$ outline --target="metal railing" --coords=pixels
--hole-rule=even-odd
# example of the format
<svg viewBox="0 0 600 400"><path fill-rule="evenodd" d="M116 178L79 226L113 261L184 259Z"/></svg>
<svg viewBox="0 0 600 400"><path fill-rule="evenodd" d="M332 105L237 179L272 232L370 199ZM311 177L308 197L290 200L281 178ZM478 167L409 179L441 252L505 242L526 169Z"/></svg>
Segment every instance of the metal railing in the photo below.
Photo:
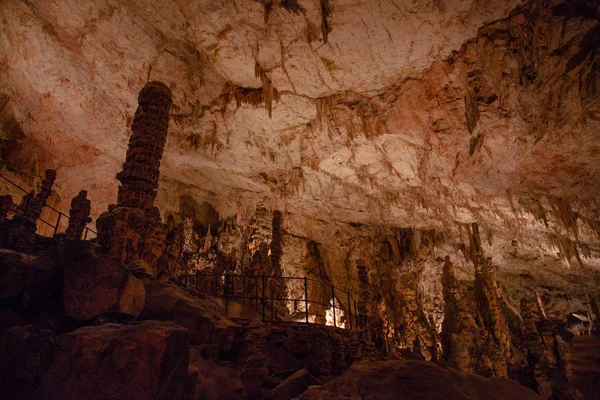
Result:
<svg viewBox="0 0 600 400"><path fill-rule="evenodd" d="M45 203L42 208L47 208L58 215L55 224L53 224L45 220L40 216L37 220L50 227L53 231L52 237L55 237L59 232L60 224L63 217L68 221L69 217L65 214L49 205ZM23 216L27 211L33 197L26 197L27 199L23 207L12 202L11 206L11 211L16 215ZM0 178L11 184L13 186L21 191L26 194L23 196L29 196L30 193L20 186L4 176L0 174ZM83 235L83 240L87 240L90 233L97 235L96 231L93 230L86 225Z"/></svg>
<svg viewBox="0 0 600 400"><path fill-rule="evenodd" d="M351 297L350 293L325 282L306 278L280 276L194 273L181 275L178 281L179 285L197 290L203 293L225 298L225 313L229 315L229 300L233 300L245 305L261 314L263 321L300 322L329 325L350 330L358 328L356 301ZM297 297L287 296L290 292L299 293Z"/></svg>

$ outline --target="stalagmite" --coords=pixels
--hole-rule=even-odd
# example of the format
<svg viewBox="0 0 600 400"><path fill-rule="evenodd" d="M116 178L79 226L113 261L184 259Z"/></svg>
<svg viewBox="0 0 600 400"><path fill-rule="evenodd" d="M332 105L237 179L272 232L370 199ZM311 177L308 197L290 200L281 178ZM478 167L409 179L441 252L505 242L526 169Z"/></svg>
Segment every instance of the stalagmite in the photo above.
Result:
<svg viewBox="0 0 600 400"><path fill-rule="evenodd" d="M552 395L551 384L548 375L550 367L547 352L543 340L538 331L537 324L540 319L537 302L535 298L522 298L520 304L522 318L527 350L529 368L533 376L536 391L541 395L547 398Z"/></svg>
<svg viewBox="0 0 600 400"><path fill-rule="evenodd" d="M460 287L460 284L455 275L455 270L447 255L444 264L442 283L445 306L445 315L441 333L441 337L445 358L452 366L463 372L472 373L477 369L477 351L476 346L477 342L478 328L474 318L469 312L464 294Z"/></svg>
<svg viewBox="0 0 600 400"><path fill-rule="evenodd" d="M368 317L368 307L370 296L370 288L367 268L363 261L359 260L357 264L357 268L359 283L359 298L357 306L357 312L358 326L360 330L359 334L359 338L362 345L362 359L376 360L380 358L380 357L371 338L370 325Z"/></svg>
<svg viewBox="0 0 600 400"><path fill-rule="evenodd" d="M138 99L139 105L131 128L132 133L123 170L116 175L121 184L118 191L117 205L97 219L98 239L105 253L120 260L130 267L136 275L152 279L157 275L156 265L164 250L167 231L166 226L161 223L160 213L154 205L158 183L160 162L166 140L169 116L172 100L171 91L161 82L150 82L140 92Z"/></svg>
<svg viewBox="0 0 600 400"><path fill-rule="evenodd" d="M487 355L490 359L492 370L492 376L499 377L508 377L508 363L511 357L511 338L501 297L499 295L499 289L491 266L483 252L478 225L472 224L470 255L475 267L475 292L477 307L477 317L485 331L485 336Z"/></svg>
<svg viewBox="0 0 600 400"><path fill-rule="evenodd" d="M90 214L91 204L90 200L87 199L87 191L83 190L75 197L74 197L71 203L69 222L65 235L67 240L79 240L81 237L87 223L91 222Z"/></svg>
<svg viewBox="0 0 600 400"><path fill-rule="evenodd" d="M35 231L36 224L41 215L42 210L51 194L53 184L56 178L56 171L51 169L45 171L45 177L42 183L40 191L34 196L30 197L23 214L21 218L22 223L27 227Z"/></svg>

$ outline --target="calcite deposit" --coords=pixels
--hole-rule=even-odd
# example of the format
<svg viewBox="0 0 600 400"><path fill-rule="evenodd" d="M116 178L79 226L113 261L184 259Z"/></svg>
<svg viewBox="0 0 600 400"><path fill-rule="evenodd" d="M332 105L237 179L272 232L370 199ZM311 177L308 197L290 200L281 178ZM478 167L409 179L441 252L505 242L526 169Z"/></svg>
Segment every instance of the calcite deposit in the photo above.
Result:
<svg viewBox="0 0 600 400"><path fill-rule="evenodd" d="M71 207L69 213L69 223L67 228L65 234L67 240L77 240L81 239L84 230L86 226L92 220L89 216L91 207L91 202L87 198L87 191L83 190L71 201Z"/></svg>
<svg viewBox="0 0 600 400"><path fill-rule="evenodd" d="M407 365L450 386L459 381L467 388L456 397L511 394L529 399L537 396L495 379L510 378L545 398L578 399L583 386L584 357L570 353L600 328L600 140L600 6L591 0L443 0L437 1L259 0L214 1L200 0L113 0L102 2L0 0L0 177L0 284L2 288L0 325L12 342L1 342L0 354L21 351L32 367L19 366L19 357L10 357L0 375L7 382L21 368L11 395L58 396L64 387L51 380L74 383L56 365L75 371L68 351L54 345L95 337L94 328L114 338L152 335L151 344L179 357L177 362L149 370L149 374L175 374L180 396L275 398L286 392L302 398L335 398L337 388L349 396L377 396L377 385L401 390L396 381L408 378ZM165 398L161 383L148 377L148 397ZM136 320L172 321L188 329L187 337L174 327ZM170 352L169 338L174 335L186 350ZM36 352L26 347L28 335L43 343ZM98 350L116 365L119 360L110 347ZM368 376L368 393L359 393L355 383ZM331 381L300 395L305 383ZM88 382L94 383L94 362L84 368ZM97 234L81 239L88 220ZM393 384L378 376L383 371L396 378ZM77 358L88 357L83 348L73 350ZM71 208L69 222L57 220ZM41 219L57 226L40 229Z"/></svg>

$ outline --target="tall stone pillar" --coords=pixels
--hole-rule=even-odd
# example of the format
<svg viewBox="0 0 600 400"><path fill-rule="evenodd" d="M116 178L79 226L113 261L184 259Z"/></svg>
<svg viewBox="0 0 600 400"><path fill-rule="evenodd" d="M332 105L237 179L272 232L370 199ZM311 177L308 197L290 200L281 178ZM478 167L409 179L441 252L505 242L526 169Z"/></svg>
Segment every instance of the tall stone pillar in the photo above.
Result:
<svg viewBox="0 0 600 400"><path fill-rule="evenodd" d="M154 205L158 184L160 163L166 142L169 114L172 103L172 96L168 87L160 82L149 82L140 92L127 153L123 169L117 176L121 184L118 190L117 206L109 207L109 211L102 214L97 220L98 236L98 243L102 246L103 252L125 263L139 277L154 279L157 274L156 265L166 246L167 227L161 223L160 212Z"/></svg>
<svg viewBox="0 0 600 400"><path fill-rule="evenodd" d="M87 191L82 190L72 199L71 204L69 222L65 234L66 240L80 240L84 229L87 223L91 222L90 214L91 206L91 202L87 198Z"/></svg>
<svg viewBox="0 0 600 400"><path fill-rule="evenodd" d="M511 358L511 351L512 343L503 301L499 294L499 288L492 268L482 249L478 226L473 222L472 227L470 254L475 267L475 292L477 308L477 317L485 330L487 354L490 360L492 369L491 375L496 377L508 378L508 364Z"/></svg>
<svg viewBox="0 0 600 400"><path fill-rule="evenodd" d="M359 261L357 267L359 283L359 300L357 306L357 316L359 331L359 339L363 347L362 352L362 359L378 360L380 357L371 338L370 325L368 321L368 312L367 307L370 297L368 273L366 265L361 261Z"/></svg>
<svg viewBox="0 0 600 400"><path fill-rule="evenodd" d="M36 224L41 215L42 210L51 194L53 184L56 178L56 171L51 169L45 170L45 176L40 190L37 195L29 197L27 202L26 209L21 218L22 224L35 231Z"/></svg>
<svg viewBox="0 0 600 400"><path fill-rule="evenodd" d="M122 171L116 175L121 184L118 191L117 206L144 209L148 209L153 207L158 184L160 164L167 136L169 114L172 103L172 97L170 89L161 82L149 82L141 91L138 98L138 106L131 129L132 130L125 162Z"/></svg>

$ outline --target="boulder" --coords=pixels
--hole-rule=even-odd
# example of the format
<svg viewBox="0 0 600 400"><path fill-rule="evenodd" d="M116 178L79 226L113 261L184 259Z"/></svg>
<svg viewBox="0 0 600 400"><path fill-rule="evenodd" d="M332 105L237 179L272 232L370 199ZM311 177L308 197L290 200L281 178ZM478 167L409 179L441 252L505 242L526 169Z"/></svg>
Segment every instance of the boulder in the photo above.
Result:
<svg viewBox="0 0 600 400"><path fill-rule="evenodd" d="M244 328L227 318L219 304L212 298L199 293L193 294L188 290L169 283L148 283L146 287L146 302L141 319L153 319L165 321L171 320L182 326L186 327L189 331L191 343L196 345L210 343L219 345L219 349L223 351L230 351L238 342Z"/></svg>
<svg viewBox="0 0 600 400"><path fill-rule="evenodd" d="M530 389L520 385L516 382L505 379L494 378L490 379L464 373L451 369L445 369L431 362L419 361L399 361L366 362L354 363L344 374L325 385L318 387L311 387L300 396L300 400L340 400L344 399L381 400L394 400L400 398L407 400L502 400L506 399L517 400L539 400L543 399Z"/></svg>
<svg viewBox="0 0 600 400"><path fill-rule="evenodd" d="M291 375L268 393L266 397L267 400L288 400L292 398L297 397L305 391L309 386L318 385L322 385L322 382L316 378L312 376L308 370L304 368Z"/></svg>
<svg viewBox="0 0 600 400"><path fill-rule="evenodd" d="M240 366L234 363L226 361L204 359L196 348L197 346L190 347L190 369L194 369L198 372L195 399L212 400L221 400L242 399L244 390L241 375L241 370Z"/></svg>
<svg viewBox="0 0 600 400"><path fill-rule="evenodd" d="M120 261L104 256L83 259L65 266L64 277L64 304L67 315L79 321L85 321L104 314L121 315L125 316L138 317L144 308L145 298L145 289L142 281L135 277Z"/></svg>
<svg viewBox="0 0 600 400"><path fill-rule="evenodd" d="M188 369L189 357L189 337L186 329L169 322L151 321L144 321L126 325L112 324L84 327L59 337L55 359L37 391L33 395L34 399L68 400L73 399L99 400L104 399L119 400L188 399L191 394L185 391L193 387Z"/></svg>
<svg viewBox="0 0 600 400"><path fill-rule="evenodd" d="M0 343L0 387L2 387L2 397L8 399L28 399L41 382L52 362L55 348L55 340L52 332L34 325L18 326L7 329L2 336Z"/></svg>
<svg viewBox="0 0 600 400"><path fill-rule="evenodd" d="M15 298L20 294L25 284L25 265L33 258L25 254L10 250L4 249L0 249L0 300Z"/></svg>

